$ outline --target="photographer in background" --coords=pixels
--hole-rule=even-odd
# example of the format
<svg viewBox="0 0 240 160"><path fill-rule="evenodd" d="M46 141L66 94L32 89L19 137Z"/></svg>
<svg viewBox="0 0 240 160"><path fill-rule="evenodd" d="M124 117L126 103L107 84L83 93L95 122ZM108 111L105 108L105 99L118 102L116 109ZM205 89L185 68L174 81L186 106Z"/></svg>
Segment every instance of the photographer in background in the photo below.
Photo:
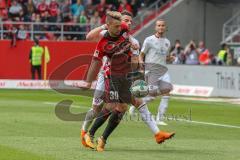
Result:
<svg viewBox="0 0 240 160"><path fill-rule="evenodd" d="M186 57L185 65L186 64L191 65L198 65L199 63L198 56L199 58L199 52L196 47L196 45L194 41L190 41L190 42L186 47L184 53L184 54Z"/></svg>
<svg viewBox="0 0 240 160"><path fill-rule="evenodd" d="M175 46L172 47L170 53L170 55L175 57L175 60L171 63L174 64L183 64L185 63L185 59L184 50L182 46L181 47L181 43L180 40L176 40L175 42Z"/></svg>

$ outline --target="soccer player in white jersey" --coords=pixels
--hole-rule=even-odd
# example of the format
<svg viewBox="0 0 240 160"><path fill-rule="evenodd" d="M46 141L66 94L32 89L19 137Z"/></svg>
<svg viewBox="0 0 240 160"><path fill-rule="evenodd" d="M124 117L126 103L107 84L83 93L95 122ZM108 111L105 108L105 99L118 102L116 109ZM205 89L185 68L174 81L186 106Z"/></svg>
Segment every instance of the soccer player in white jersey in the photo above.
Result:
<svg viewBox="0 0 240 160"><path fill-rule="evenodd" d="M158 108L158 112L156 117L157 121L157 124L162 125L168 125L162 120L164 119L164 115L168 106L168 102L169 100L170 94L169 94L172 89L172 87L170 77L167 71L166 62L167 61L171 61L175 58L169 56L170 45L170 41L164 36L166 29L166 23L165 21L161 19L156 21L156 25L155 28L156 32L154 35L147 37L144 41L141 51L139 59L140 63L145 64L145 75L146 80L149 86L149 94L148 96L143 98L143 101L147 103L148 102L155 99L156 96L162 95L161 101L159 106ZM132 114L135 108L131 106L130 111ZM145 58L145 63L144 62L144 56Z"/></svg>
<svg viewBox="0 0 240 160"><path fill-rule="evenodd" d="M95 96L93 100L93 109L89 110L86 116L86 118L83 124L82 129L81 136L83 145L86 146L86 141L84 140L84 136L88 130L88 129L92 122L91 120L95 118L97 113L100 111L98 110L103 108L100 106L104 103L102 99ZM156 123L155 120L151 120L147 118L143 118L144 122L146 123L153 133L155 137L157 143L160 143L174 135L174 133L169 133L162 131L160 132L159 128L158 128ZM96 41L102 36L98 36L101 35L107 31L104 30L106 30L105 26L101 26L101 27L96 28L90 32L87 36L88 41L89 40ZM142 117L151 117L151 114L148 109L146 105L147 104L138 104L138 109ZM100 72L98 79L97 86L96 85L97 90L102 90L104 93L104 79ZM132 22L132 17L126 13L121 14L123 15L122 20L128 24L130 26ZM131 42L136 45L134 45L135 50L137 50L133 52L133 54L137 54L138 50L139 46L138 41L132 37L131 38Z"/></svg>

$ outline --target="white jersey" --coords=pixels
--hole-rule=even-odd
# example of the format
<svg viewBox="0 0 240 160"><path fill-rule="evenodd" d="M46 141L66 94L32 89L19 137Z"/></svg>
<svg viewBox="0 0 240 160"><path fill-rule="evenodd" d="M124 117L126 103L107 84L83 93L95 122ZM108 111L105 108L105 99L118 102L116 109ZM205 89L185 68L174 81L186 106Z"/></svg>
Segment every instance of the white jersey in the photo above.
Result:
<svg viewBox="0 0 240 160"><path fill-rule="evenodd" d="M131 42L132 43L138 46L138 49L140 47L139 42L137 39L130 35L129 38ZM133 55L137 55L138 57L139 53L139 49L135 50L131 48L131 50L133 54Z"/></svg>
<svg viewBox="0 0 240 160"><path fill-rule="evenodd" d="M144 41L141 51L142 52L145 54L145 63L148 64L159 64L165 66L166 66L166 58L169 52L170 48L170 41L166 38L158 38L154 35L147 37Z"/></svg>

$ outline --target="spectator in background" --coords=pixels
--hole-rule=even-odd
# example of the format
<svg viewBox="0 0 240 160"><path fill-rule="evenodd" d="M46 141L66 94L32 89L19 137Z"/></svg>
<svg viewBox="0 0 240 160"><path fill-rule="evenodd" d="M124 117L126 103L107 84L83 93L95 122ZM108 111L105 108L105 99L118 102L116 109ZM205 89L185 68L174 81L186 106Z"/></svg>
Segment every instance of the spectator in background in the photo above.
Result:
<svg viewBox="0 0 240 160"><path fill-rule="evenodd" d="M22 10L22 8L20 4L16 2L18 1L14 0L12 3L11 7L9 9L9 14L11 18L14 18L19 16L19 14Z"/></svg>
<svg viewBox="0 0 240 160"><path fill-rule="evenodd" d="M127 0L121 0L120 4L118 8L118 12L123 12L121 11L126 10L131 13L132 13L132 8L130 4L129 4Z"/></svg>
<svg viewBox="0 0 240 160"><path fill-rule="evenodd" d="M87 23L87 19L85 11L83 10L80 15L79 18L79 22L81 25L85 25Z"/></svg>
<svg viewBox="0 0 240 160"><path fill-rule="evenodd" d="M220 65L225 65L227 61L227 53L229 49L228 48L227 43L226 45L225 43L221 45L221 51L220 49L217 55L218 61L217 59L217 64Z"/></svg>
<svg viewBox="0 0 240 160"><path fill-rule="evenodd" d="M173 64L183 64L185 63L185 59L184 50L182 46L181 47L181 43L180 40L176 40L175 42L175 46L173 47L172 47L170 55L176 57L174 61L173 60Z"/></svg>
<svg viewBox="0 0 240 160"><path fill-rule="evenodd" d="M196 46L195 42L194 41L190 41L190 42L186 47L184 53L186 57L186 59L185 64L192 65L197 65L199 64L198 57L199 54L197 49Z"/></svg>
<svg viewBox="0 0 240 160"><path fill-rule="evenodd" d="M202 41L200 41L198 45L198 49L197 49L199 53L199 60L200 64L207 65L211 63L210 57L210 53L209 51L205 46L204 42Z"/></svg>
<svg viewBox="0 0 240 160"><path fill-rule="evenodd" d="M52 17L57 17L59 13L59 4L55 1L57 0L51 0L50 4L49 5L49 12Z"/></svg>
<svg viewBox="0 0 240 160"><path fill-rule="evenodd" d="M31 65L31 73L33 81L35 78L35 74L37 71L38 77L41 80L42 79L41 72L42 59L43 53L43 49L40 45L39 47L39 43L38 39L35 39L34 42L34 46L31 48L29 56L29 61Z"/></svg>
<svg viewBox="0 0 240 160"><path fill-rule="evenodd" d="M42 0L42 2L38 5L37 9L38 7L38 13L39 11L40 15L44 14L47 10L48 12L48 6L46 2L46 0Z"/></svg>
<svg viewBox="0 0 240 160"><path fill-rule="evenodd" d="M38 31L42 31L42 27L43 29L42 25L38 24L34 24L33 27L33 28L35 32ZM41 22L41 18L39 14L37 14L33 17L32 17L35 21L33 22L40 23ZM41 35L39 33L35 33L37 35Z"/></svg>
<svg viewBox="0 0 240 160"><path fill-rule="evenodd" d="M20 40L26 40L28 35L26 30L25 29L24 25L20 25L17 33L17 39Z"/></svg>
<svg viewBox="0 0 240 160"><path fill-rule="evenodd" d="M27 4L28 3L24 1L26 0L18 0L18 2L21 6L22 8L23 16L27 15L28 13Z"/></svg>
<svg viewBox="0 0 240 160"><path fill-rule="evenodd" d="M31 21L34 22L35 22L36 18L36 14L34 12L31 16Z"/></svg>
<svg viewBox="0 0 240 160"><path fill-rule="evenodd" d="M50 4L49 5L49 13L48 22L52 23L56 23L58 21L59 13L59 4L55 1L57 0L51 0ZM48 30L52 31L57 31L58 29L59 28L55 25L48 25L50 26L46 26L46 30L50 29Z"/></svg>
<svg viewBox="0 0 240 160"><path fill-rule="evenodd" d="M85 6L86 9L85 10L87 15L89 16L93 16L95 11L96 11L96 6L94 5L93 4L92 0L88 0L87 4Z"/></svg>
<svg viewBox="0 0 240 160"><path fill-rule="evenodd" d="M101 23L101 17L100 19L98 11L95 11L93 16L91 17L90 22L92 24L91 28L92 26L92 29L98 27Z"/></svg>
<svg viewBox="0 0 240 160"><path fill-rule="evenodd" d="M233 55L230 51L230 49L228 49L227 55L227 59L226 64L229 66L233 65Z"/></svg>
<svg viewBox="0 0 240 160"><path fill-rule="evenodd" d="M132 0L130 6L131 4L132 12L132 13L135 18L136 14L137 16L138 10L141 6L141 2L138 0Z"/></svg>
<svg viewBox="0 0 240 160"><path fill-rule="evenodd" d="M8 17L8 10L5 8L0 8L0 19L2 20L6 20Z"/></svg>
<svg viewBox="0 0 240 160"><path fill-rule="evenodd" d="M84 26L74 25L79 23L77 22L79 22L77 17L74 17L73 20L73 25L71 27L71 31L78 33L76 34L72 34L71 38L72 40L76 40L83 39L82 36L81 32L82 32L83 27L86 27ZM83 20L82 22L84 22Z"/></svg>
<svg viewBox="0 0 240 160"><path fill-rule="evenodd" d="M41 18L40 16L41 22L48 22L49 20L49 12L48 11L44 11L46 12L42 13Z"/></svg>
<svg viewBox="0 0 240 160"><path fill-rule="evenodd" d="M84 10L84 6L82 5L82 1L81 0L77 0L77 3L71 5L71 7L72 15L76 17L80 16L80 13Z"/></svg>
<svg viewBox="0 0 240 160"><path fill-rule="evenodd" d="M0 9L3 9L7 7L6 2L5 0L0 0Z"/></svg>
<svg viewBox="0 0 240 160"><path fill-rule="evenodd" d="M237 60L237 65L240 66L240 57L238 57Z"/></svg>
<svg viewBox="0 0 240 160"><path fill-rule="evenodd" d="M105 16L105 15L107 8L109 8L107 4L106 5L106 0L101 0L99 4L97 6L97 11L99 12L99 16L101 17Z"/></svg>
<svg viewBox="0 0 240 160"><path fill-rule="evenodd" d="M87 25L86 27L87 21L87 19L85 11L82 11L80 17L79 18L79 22L81 26L81 32L86 32L87 30ZM85 35L81 34L81 39L84 39Z"/></svg>
<svg viewBox="0 0 240 160"><path fill-rule="evenodd" d="M30 17L35 11L36 13L36 9L35 5L34 5L32 0L28 0L27 7L28 16Z"/></svg>
<svg viewBox="0 0 240 160"><path fill-rule="evenodd" d="M17 33L17 28L14 26L13 26L10 31L11 43L11 47L16 47Z"/></svg>
<svg viewBox="0 0 240 160"><path fill-rule="evenodd" d="M64 22L69 22L71 18L71 1L69 0L65 0L64 2L60 7L61 15L63 23Z"/></svg>

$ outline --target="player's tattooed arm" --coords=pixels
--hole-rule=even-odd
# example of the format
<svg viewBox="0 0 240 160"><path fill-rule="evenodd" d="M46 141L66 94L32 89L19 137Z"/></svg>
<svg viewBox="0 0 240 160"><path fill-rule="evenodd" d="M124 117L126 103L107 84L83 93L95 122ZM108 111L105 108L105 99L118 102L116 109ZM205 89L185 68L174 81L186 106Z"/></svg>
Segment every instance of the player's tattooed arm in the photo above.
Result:
<svg viewBox="0 0 240 160"><path fill-rule="evenodd" d="M98 74L102 64L102 61L96 58L93 58L87 74L86 82L90 84L95 80Z"/></svg>
<svg viewBox="0 0 240 160"><path fill-rule="evenodd" d="M101 37L102 39L102 35L100 34L102 31L107 29L107 25L105 24L101 26L100 26L96 28L95 28L89 32L86 36L86 40L91 41L95 41L96 42L100 40Z"/></svg>

